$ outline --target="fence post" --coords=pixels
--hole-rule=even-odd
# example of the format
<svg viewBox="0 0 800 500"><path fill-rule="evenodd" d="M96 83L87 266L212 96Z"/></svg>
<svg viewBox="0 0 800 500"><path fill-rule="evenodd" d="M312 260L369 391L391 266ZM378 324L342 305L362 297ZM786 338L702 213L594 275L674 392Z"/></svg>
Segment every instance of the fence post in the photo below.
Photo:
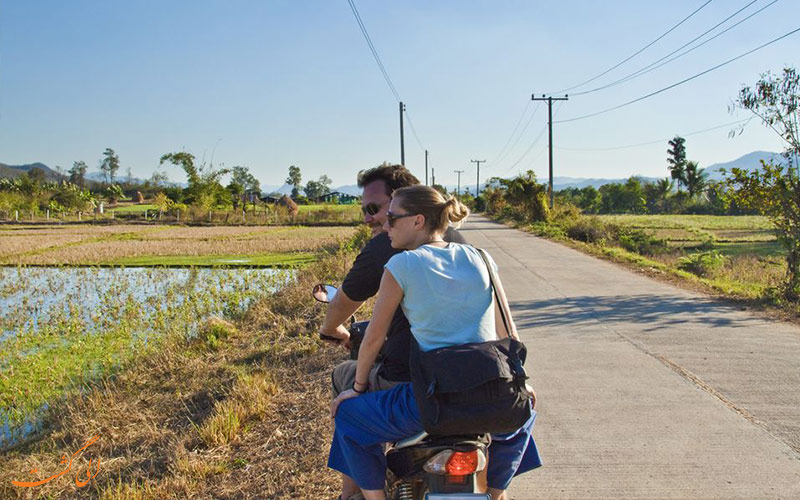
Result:
<svg viewBox="0 0 800 500"><path fill-rule="evenodd" d="M83 220L81 219L82 213L80 210L78 213L78 221L79 221Z"/></svg>
<svg viewBox="0 0 800 500"><path fill-rule="evenodd" d="M19 218L19 211L17 210L15 210L15 221L18 222Z"/></svg>
<svg viewBox="0 0 800 500"><path fill-rule="evenodd" d="M50 211L48 208L46 211L46 220L50 221Z"/></svg>

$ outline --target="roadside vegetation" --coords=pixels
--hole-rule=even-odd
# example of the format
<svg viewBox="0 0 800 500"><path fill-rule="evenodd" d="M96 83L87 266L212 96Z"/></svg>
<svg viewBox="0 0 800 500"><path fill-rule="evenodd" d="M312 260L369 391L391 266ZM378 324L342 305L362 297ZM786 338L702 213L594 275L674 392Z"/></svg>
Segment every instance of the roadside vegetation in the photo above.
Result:
<svg viewBox="0 0 800 500"><path fill-rule="evenodd" d="M759 169L750 171L734 169L721 182L710 182L697 163L688 160L684 138L677 136L669 141L667 155L668 177L657 182L646 182L633 176L625 183L565 190L554 194L554 209L550 210L547 190L531 170L513 179L493 179L478 199L467 197L472 206L494 218L546 237L566 242L579 249L623 263L655 275L667 276L722 295L775 306L796 316L800 311L800 181L798 174L800 147L799 111L800 99L800 77L794 69L787 68L779 75L764 74L754 87L743 87L733 107L750 111L783 139L786 145L783 164L763 163Z"/></svg>
<svg viewBox="0 0 800 500"><path fill-rule="evenodd" d="M159 337L126 349L132 354L113 371L98 373L73 387L66 397L51 396L40 431L26 441L2 453L0 471L0 498L56 498L151 499L201 497L322 498L335 496L336 476L325 467L330 419L324 418L330 396L329 374L335 361L346 357L344 350L326 345L315 336L325 308L310 298L311 286L318 282L338 283L370 233L363 227L350 239L305 268L277 292L263 294L248 287L234 287L230 294L254 293L246 308L241 297L226 297L221 315L191 325L173 317L151 325ZM94 434L100 437L73 465L72 473L32 489L13 486L11 481L47 477L59 471L59 456L74 452ZM76 487L74 477L90 466L89 459L99 459L100 474L83 487ZM37 364L35 378L48 376L47 355ZM121 304L122 317L101 319L112 323L134 313ZM192 306L178 305L174 314L192 314ZM155 302L170 304L169 297L159 296ZM76 348L75 364L82 364Z"/></svg>

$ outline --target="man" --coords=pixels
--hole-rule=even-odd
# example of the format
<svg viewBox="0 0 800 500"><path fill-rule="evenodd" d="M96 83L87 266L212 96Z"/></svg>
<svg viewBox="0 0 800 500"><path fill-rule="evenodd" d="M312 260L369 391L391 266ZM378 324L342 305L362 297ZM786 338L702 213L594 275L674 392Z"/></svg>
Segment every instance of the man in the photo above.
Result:
<svg viewBox="0 0 800 500"><path fill-rule="evenodd" d="M320 329L321 334L340 339L343 344L349 339L349 333L343 323L368 299L377 294L384 266L393 255L402 251L391 247L391 243L383 228L392 192L399 188L419 184L419 180L403 166L385 164L359 173L358 185L362 190L362 210L365 222L371 227L373 237L360 253L328 307L325 319ZM399 307L393 319L378 363L374 366L369 378L370 385L369 390L386 390L401 382L410 382L409 361L409 350L411 346L410 324ZM352 389L356 370L356 361L348 360L335 367L332 375L333 397L346 390ZM360 490L349 477L343 476L342 499L358 498ZM445 241L465 243L463 237L450 227L445 235Z"/></svg>
<svg viewBox="0 0 800 500"><path fill-rule="evenodd" d="M391 243L383 228L392 192L398 188L419 184L418 180L404 166L384 164L359 173L358 184L363 190L362 199L362 209L365 221L371 228L373 237L359 254L329 306L320 333L346 342L349 337L348 329L342 325L366 300L377 294L383 272L383 267L393 255L402 251L391 247ZM402 311L398 308L391 325L381 356L381 362L377 363L370 377L371 390L381 390L390 388L397 383L410 381L408 362L411 336L409 324ZM332 379L334 396L347 389L352 388L356 365L355 361L346 361L334 369ZM463 237L450 227L445 236L446 241L465 243Z"/></svg>

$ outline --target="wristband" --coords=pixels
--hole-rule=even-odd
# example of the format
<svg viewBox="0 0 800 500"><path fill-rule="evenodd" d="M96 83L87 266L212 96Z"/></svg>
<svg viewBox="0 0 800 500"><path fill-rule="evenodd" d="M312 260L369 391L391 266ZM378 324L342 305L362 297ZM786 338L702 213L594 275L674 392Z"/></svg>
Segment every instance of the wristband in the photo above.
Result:
<svg viewBox="0 0 800 500"><path fill-rule="evenodd" d="M369 383L362 383L355 381L354 382L353 389L355 393L363 394L367 392L369 388ZM357 387L359 385L365 388L361 390L356 389L356 385Z"/></svg>

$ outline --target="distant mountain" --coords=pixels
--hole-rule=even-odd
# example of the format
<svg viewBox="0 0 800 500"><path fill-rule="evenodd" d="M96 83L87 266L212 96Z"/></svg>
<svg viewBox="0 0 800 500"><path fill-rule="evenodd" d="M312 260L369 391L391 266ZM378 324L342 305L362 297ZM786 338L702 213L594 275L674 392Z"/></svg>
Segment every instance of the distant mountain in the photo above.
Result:
<svg viewBox="0 0 800 500"><path fill-rule="evenodd" d="M786 164L786 158L779 153L763 151L757 151L747 154L737 159L723 163L717 163L707 167L704 171L707 175L709 180L714 180L718 181L724 178L721 170L725 168L729 173L732 168L739 168L748 171L757 170L761 165L760 160L769 161L782 164Z"/></svg>
<svg viewBox="0 0 800 500"><path fill-rule="evenodd" d="M347 194L354 196L361 196L361 189L356 185L345 185L334 188L331 188L331 191L335 192L339 192Z"/></svg>
<svg viewBox="0 0 800 500"><path fill-rule="evenodd" d="M33 169L37 168L43 171L47 180L59 180L64 177L43 163L37 162L36 163L20 165L9 165L0 163L0 178L15 178L19 177Z"/></svg>

